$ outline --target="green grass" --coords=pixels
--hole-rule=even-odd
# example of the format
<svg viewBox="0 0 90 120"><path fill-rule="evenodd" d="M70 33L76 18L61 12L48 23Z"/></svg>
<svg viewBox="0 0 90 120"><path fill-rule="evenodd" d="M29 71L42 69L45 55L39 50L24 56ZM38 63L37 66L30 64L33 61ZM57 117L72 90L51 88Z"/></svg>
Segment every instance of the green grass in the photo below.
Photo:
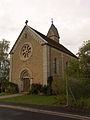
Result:
<svg viewBox="0 0 90 120"><path fill-rule="evenodd" d="M9 98L0 99L0 101L7 102L20 103L29 104L44 105L54 105L65 104L64 102L63 104L64 100L61 96L60 99L56 99L58 98L55 96L45 96L31 95L24 95L26 96L21 96ZM71 102L70 105L70 106L75 107L81 108L79 107L85 108L89 108L90 110L90 98L87 99L81 99L77 101L77 105L75 105L75 104Z"/></svg>
<svg viewBox="0 0 90 120"><path fill-rule="evenodd" d="M0 99L0 101L9 102L20 103L31 104L44 105L54 105L56 103L56 99L55 96L43 96L31 95L27 95L25 96L21 96L9 98Z"/></svg>

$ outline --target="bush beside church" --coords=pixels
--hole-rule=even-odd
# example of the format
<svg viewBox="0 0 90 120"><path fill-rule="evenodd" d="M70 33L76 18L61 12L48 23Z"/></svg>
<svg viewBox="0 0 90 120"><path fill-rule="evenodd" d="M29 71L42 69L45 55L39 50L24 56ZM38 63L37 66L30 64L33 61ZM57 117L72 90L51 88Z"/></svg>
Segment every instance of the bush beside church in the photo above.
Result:
<svg viewBox="0 0 90 120"><path fill-rule="evenodd" d="M4 92L14 94L19 92L19 89L17 84L10 82L6 81L8 82L3 82L3 80L0 84L0 92Z"/></svg>

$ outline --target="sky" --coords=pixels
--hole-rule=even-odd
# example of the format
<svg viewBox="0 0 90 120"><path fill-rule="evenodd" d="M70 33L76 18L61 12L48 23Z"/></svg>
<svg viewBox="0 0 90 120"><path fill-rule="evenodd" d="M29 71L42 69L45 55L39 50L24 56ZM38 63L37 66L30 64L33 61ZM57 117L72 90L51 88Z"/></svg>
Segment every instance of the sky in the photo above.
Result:
<svg viewBox="0 0 90 120"><path fill-rule="evenodd" d="M45 35L47 35L47 33L51 25L51 18L53 18L53 22L56 27L58 30L60 37L60 43L62 44L71 51L75 54L77 54L79 49L83 44L83 40L84 41L90 40L90 0L0 0L0 40L5 39L10 41L10 49L11 49L19 35L25 24L25 21L28 20L28 25L37 30Z"/></svg>

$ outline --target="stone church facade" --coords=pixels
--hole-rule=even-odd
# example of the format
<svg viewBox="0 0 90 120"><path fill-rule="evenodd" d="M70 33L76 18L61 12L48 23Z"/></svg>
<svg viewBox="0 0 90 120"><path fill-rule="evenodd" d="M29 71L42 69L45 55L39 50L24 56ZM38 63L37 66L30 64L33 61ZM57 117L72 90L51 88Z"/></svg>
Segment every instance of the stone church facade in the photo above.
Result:
<svg viewBox="0 0 90 120"><path fill-rule="evenodd" d="M64 72L69 60L73 58L73 59L77 59L77 57L75 55L62 45L59 42L60 37L57 29L54 25L53 22L46 36L36 30L32 28L26 24L24 27L15 43L10 52L10 81L16 84L18 84L20 93L21 92L28 92L32 83L39 83L43 85L47 85L47 83L48 77L52 76L53 78L53 79L57 77L57 78L64 79Z"/></svg>

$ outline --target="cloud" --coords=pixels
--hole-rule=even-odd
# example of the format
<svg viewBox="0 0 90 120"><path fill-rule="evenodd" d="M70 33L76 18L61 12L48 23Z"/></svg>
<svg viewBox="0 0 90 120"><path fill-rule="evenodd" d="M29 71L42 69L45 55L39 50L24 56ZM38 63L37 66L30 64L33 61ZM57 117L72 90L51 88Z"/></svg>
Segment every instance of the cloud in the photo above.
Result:
<svg viewBox="0 0 90 120"><path fill-rule="evenodd" d="M90 0L14 0L16 1L10 0L0 0L0 39L3 38L7 39L11 41L11 47L13 43L14 44L15 41L22 29L24 25L25 20L28 19L29 21L30 22L28 24L32 27L45 34L47 34L48 30L50 26L51 19L52 17L54 19L54 23L57 28L59 32L61 37L60 42L68 48L75 53L77 53L78 49L82 44L84 40L86 40L90 39Z"/></svg>

